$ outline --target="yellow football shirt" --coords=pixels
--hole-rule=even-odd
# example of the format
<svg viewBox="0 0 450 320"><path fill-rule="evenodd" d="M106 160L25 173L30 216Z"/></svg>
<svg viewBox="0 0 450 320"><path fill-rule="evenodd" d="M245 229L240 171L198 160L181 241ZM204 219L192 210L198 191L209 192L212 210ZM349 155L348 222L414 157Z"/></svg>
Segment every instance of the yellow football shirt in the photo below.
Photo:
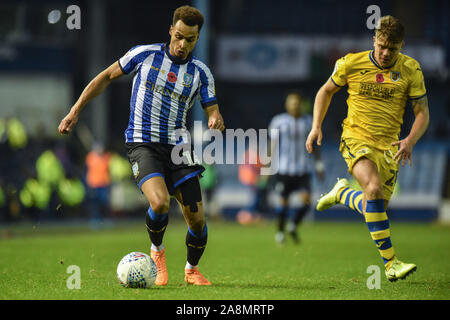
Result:
<svg viewBox="0 0 450 320"><path fill-rule="evenodd" d="M351 138L364 140L380 149L387 150L391 143L398 140L400 132L407 100L418 99L426 95L426 91L423 74L417 61L410 57L401 53L393 65L387 68L381 67L373 57L373 50L356 53L349 53L337 61L331 79L334 84L341 87L348 85L348 114L343 123L342 139Z"/></svg>

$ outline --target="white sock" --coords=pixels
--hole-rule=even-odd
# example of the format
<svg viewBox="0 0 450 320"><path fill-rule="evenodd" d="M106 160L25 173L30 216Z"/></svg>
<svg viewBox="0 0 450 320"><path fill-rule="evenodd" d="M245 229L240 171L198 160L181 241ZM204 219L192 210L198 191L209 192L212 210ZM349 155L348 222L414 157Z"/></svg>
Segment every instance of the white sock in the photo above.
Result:
<svg viewBox="0 0 450 320"><path fill-rule="evenodd" d="M153 244L152 243L151 250L156 251L158 252L163 250L164 249L164 245L162 243L160 246L156 246Z"/></svg>
<svg viewBox="0 0 450 320"><path fill-rule="evenodd" d="M185 268L186 269L192 270L193 269L197 269L198 267L198 265L192 266L194 265L192 265L188 262L187 261Z"/></svg>

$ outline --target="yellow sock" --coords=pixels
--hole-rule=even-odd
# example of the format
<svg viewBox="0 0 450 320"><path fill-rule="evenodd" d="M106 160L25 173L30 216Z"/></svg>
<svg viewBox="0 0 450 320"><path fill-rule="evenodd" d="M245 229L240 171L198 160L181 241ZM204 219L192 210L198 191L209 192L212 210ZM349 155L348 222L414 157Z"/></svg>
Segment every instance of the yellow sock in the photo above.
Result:
<svg viewBox="0 0 450 320"><path fill-rule="evenodd" d="M387 270L392 266L393 259L395 256L395 252L391 242L390 235L390 230L389 221L386 212L384 208L384 199L380 199L376 200L367 200L366 210L364 214L366 223L370 232L371 236L377 247Z"/></svg>
<svg viewBox="0 0 450 320"><path fill-rule="evenodd" d="M337 196L339 200L340 203L355 211L359 212L361 215L363 211L363 194L361 191L357 191L349 188L342 188L342 189L338 191Z"/></svg>

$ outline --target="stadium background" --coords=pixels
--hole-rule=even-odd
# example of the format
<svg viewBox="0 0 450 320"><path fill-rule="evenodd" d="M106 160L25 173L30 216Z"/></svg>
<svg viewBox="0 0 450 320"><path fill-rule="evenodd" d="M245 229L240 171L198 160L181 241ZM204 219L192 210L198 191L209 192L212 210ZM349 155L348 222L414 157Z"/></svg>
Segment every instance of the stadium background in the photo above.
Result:
<svg viewBox="0 0 450 320"><path fill-rule="evenodd" d="M284 97L289 90L300 90L311 104L318 89L331 73L336 59L350 51L370 49L373 32L365 25L371 14L366 11L370 5L378 5L382 15L391 14L401 19L406 28L406 53L420 61L426 80L431 118L429 129L413 151L413 167L400 168L397 192L392 201L389 213L391 219L450 222L449 135L450 131L449 68L450 64L449 5L447 0L421 1L344 1L322 0L313 2L288 0L276 1L239 0L191 1L15 1L3 0L0 4L0 173L0 223L4 226L22 222L45 222L90 221L95 228L101 228L110 222L142 217L147 205L130 176L123 146L123 133L128 123L131 77L124 77L112 83L105 92L86 107L74 132L65 138L57 134L57 126L90 79L136 45L169 41L168 31L174 9L183 4L191 4L200 8L207 18L195 53L208 63L215 77L217 98L228 129L266 128L274 115L284 111ZM210 218L236 219L236 212L252 203L253 191L238 180L238 165L216 165L207 211ZM326 179L322 182L313 180L314 199L333 185L336 177L347 175L345 164L337 150L341 122L346 116L345 93L343 89L334 98L324 123L324 145L321 153L326 165ZM86 184L86 156L99 141L105 149L117 156L110 186L107 210L101 220L92 213L92 203L102 199L92 199ZM309 214L307 219L352 219L356 216L342 206L323 214ZM47 150L53 150L63 169L57 172L54 159L38 166L40 156ZM77 11L66 11L73 3L79 7L80 29L69 29ZM408 103L402 134L402 138L413 122L413 113ZM277 202L272 192L268 192L268 204L261 214L271 218L271 205ZM195 105L188 123L203 119L201 107ZM55 178L54 186L49 189L41 185L40 176ZM60 19L56 13L49 15L54 10L60 10ZM65 194L60 181L65 181Z"/></svg>

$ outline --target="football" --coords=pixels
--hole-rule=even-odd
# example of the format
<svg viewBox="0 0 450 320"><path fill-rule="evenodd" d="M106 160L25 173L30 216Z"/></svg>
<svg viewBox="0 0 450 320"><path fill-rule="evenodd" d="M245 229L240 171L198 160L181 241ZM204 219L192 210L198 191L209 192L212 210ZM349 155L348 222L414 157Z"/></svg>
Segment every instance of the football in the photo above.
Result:
<svg viewBox="0 0 450 320"><path fill-rule="evenodd" d="M123 257L119 263L117 269L117 276L119 281L122 286L129 288L150 288L154 284L157 274L157 268L155 263L150 256L144 253L140 252L131 252Z"/></svg>

